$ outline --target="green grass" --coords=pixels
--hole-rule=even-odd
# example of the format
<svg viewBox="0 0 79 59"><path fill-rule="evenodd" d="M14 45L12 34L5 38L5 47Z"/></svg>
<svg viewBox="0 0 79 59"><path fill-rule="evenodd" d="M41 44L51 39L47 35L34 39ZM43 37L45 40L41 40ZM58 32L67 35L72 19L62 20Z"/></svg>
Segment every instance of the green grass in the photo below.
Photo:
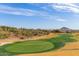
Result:
<svg viewBox="0 0 79 59"><path fill-rule="evenodd" d="M57 35L59 36L55 37L47 40L52 42L54 43L55 42L73 42L77 40L73 39L73 35L69 34L60 34L62 35Z"/></svg>
<svg viewBox="0 0 79 59"><path fill-rule="evenodd" d="M13 53L19 53L17 54L22 53L30 53L41 52L49 50L54 48L54 45L52 43L45 41L27 41L25 42L21 42L9 45L5 48L5 50L10 52Z"/></svg>
<svg viewBox="0 0 79 59"><path fill-rule="evenodd" d="M61 34L56 37L49 39L47 40L50 42L54 44L55 46L54 50L55 48L55 50L60 48L64 46L66 42L67 45L67 42L74 42L78 40L73 39L73 35L71 33L67 33L65 34Z"/></svg>

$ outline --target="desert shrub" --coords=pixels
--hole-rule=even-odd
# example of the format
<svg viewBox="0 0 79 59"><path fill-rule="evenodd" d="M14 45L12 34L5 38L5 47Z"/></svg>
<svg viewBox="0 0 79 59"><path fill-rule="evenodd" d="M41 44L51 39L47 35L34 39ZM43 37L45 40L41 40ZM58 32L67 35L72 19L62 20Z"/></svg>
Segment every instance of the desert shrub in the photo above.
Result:
<svg viewBox="0 0 79 59"><path fill-rule="evenodd" d="M9 37L5 34L0 34L0 39L4 39Z"/></svg>
<svg viewBox="0 0 79 59"><path fill-rule="evenodd" d="M59 30L54 30L51 32L56 33L63 33Z"/></svg>
<svg viewBox="0 0 79 59"><path fill-rule="evenodd" d="M20 39L25 39L25 37L20 37Z"/></svg>

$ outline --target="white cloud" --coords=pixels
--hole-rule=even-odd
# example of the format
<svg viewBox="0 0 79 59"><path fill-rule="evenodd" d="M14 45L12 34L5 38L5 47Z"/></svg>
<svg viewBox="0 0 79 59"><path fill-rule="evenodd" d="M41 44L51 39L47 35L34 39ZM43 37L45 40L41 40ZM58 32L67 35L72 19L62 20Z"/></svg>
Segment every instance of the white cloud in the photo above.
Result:
<svg viewBox="0 0 79 59"><path fill-rule="evenodd" d="M33 15L32 11L28 9L25 9L15 8L3 5L0 5L0 12L3 13L11 14L18 15L22 15L29 16Z"/></svg>
<svg viewBox="0 0 79 59"><path fill-rule="evenodd" d="M67 22L68 20L60 17L58 16L53 15L55 16L50 15L52 16L43 17L44 20L46 20L58 22Z"/></svg>
<svg viewBox="0 0 79 59"><path fill-rule="evenodd" d="M56 3L58 4L53 4L49 5L53 7L52 8L56 9L57 11L61 11L64 12L62 11L66 12L79 13L79 6L75 5L76 4L66 3Z"/></svg>
<svg viewBox="0 0 79 59"><path fill-rule="evenodd" d="M56 21L62 22L66 22L68 20L62 19L56 19Z"/></svg>
<svg viewBox="0 0 79 59"><path fill-rule="evenodd" d="M4 13L9 14L18 15L31 16L45 16L49 15L47 12L43 11L33 10L29 9L17 8L12 7L4 5L0 5L0 13Z"/></svg>
<svg viewBox="0 0 79 59"><path fill-rule="evenodd" d="M54 4L50 3L48 4L46 5L48 6L43 7L45 6L39 8L43 8L44 10L45 11L40 10L42 11L36 10L27 9L21 8L16 8L4 5L0 5L0 13L4 13L9 14L18 15L31 16L51 16L51 13L50 15L48 11L49 11L53 10L49 8L49 6L57 10L58 11L64 12L62 11L67 12L79 13L79 6L75 5L76 4L66 3L55 3L57 4L53 3ZM36 4L35 3L35 5L36 5ZM38 4L37 3L37 5L38 5Z"/></svg>

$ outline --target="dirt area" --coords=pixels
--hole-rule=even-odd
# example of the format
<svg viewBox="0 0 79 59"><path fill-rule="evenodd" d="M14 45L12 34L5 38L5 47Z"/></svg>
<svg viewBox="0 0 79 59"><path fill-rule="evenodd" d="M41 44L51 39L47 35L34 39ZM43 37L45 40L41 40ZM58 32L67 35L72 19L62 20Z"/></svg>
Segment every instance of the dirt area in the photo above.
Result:
<svg viewBox="0 0 79 59"><path fill-rule="evenodd" d="M54 37L55 37L59 34L58 33L54 34L56 33L50 33L49 35L39 36L40 37L36 36L32 37L34 41L35 40L44 39L48 39Z"/></svg>

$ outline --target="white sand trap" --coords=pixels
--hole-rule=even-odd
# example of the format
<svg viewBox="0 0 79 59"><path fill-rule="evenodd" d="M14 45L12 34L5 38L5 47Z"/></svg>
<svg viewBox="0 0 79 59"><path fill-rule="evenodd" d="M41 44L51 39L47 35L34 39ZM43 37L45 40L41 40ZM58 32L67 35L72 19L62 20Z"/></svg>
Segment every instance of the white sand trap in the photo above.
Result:
<svg viewBox="0 0 79 59"><path fill-rule="evenodd" d="M2 42L1 41L0 46L6 45L4 44L10 44L14 42Z"/></svg>

